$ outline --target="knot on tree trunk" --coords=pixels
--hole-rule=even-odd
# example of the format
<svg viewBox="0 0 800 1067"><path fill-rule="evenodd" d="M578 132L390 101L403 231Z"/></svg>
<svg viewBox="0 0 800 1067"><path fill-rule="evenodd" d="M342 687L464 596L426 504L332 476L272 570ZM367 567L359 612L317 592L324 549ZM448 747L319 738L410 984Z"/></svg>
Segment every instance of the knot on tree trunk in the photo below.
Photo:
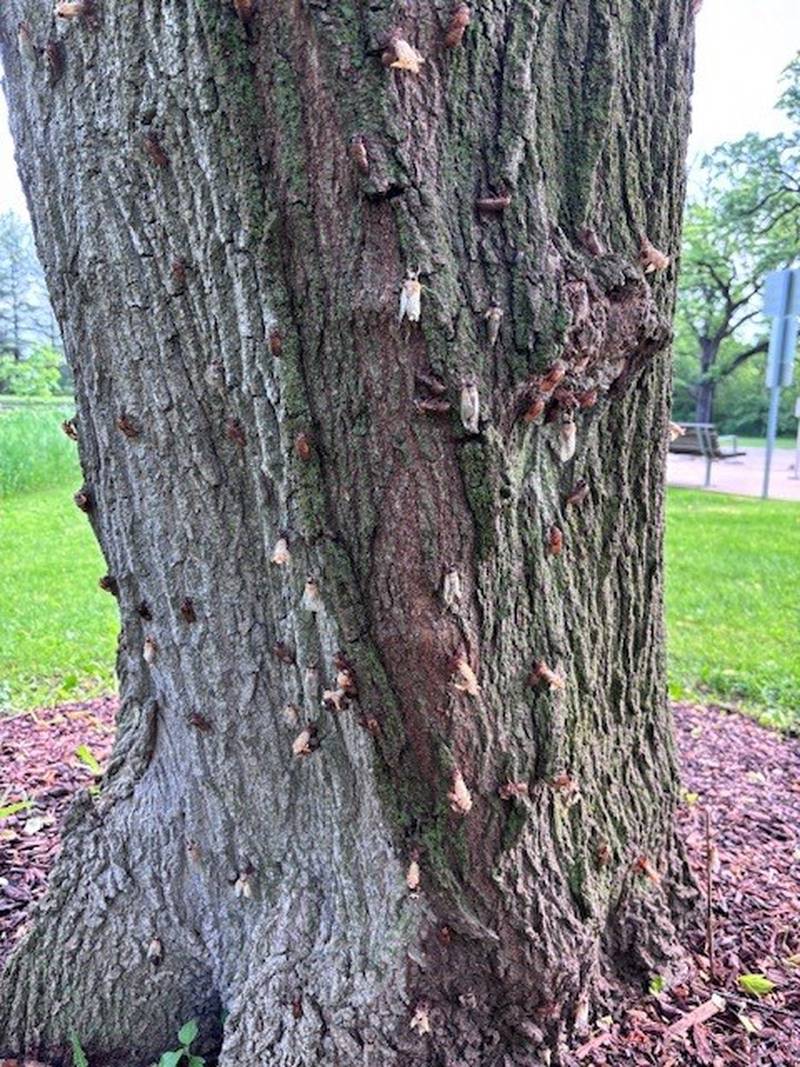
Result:
<svg viewBox="0 0 800 1067"><path fill-rule="evenodd" d="M568 277L564 284L565 302L572 310L572 322L566 334L564 358L574 371L584 375L584 387L602 386L605 380L613 381L624 375L626 380L667 344L671 335L669 323L656 304L652 289L639 270L615 257L606 257L604 264L591 275L584 278Z"/></svg>
<svg viewBox="0 0 800 1067"><path fill-rule="evenodd" d="M541 373L525 381L517 394L515 414L528 424L543 417L544 423L573 418L574 412L594 407L604 395L617 396L645 365L669 342L671 335L669 321L659 308L652 289L639 268L616 254L593 261L591 272L576 262L563 263L558 281L560 303L568 317L559 358Z"/></svg>

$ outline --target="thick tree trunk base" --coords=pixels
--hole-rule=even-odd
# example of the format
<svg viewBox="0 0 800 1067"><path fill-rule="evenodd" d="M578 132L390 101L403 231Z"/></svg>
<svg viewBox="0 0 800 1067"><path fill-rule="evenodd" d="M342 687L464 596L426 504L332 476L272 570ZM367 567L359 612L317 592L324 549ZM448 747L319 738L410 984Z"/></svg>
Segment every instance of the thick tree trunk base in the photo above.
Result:
<svg viewBox="0 0 800 1067"><path fill-rule="evenodd" d="M239 942L222 931L235 925L222 914L209 924L169 894L169 881L138 877L129 861L146 850L175 848L169 836L147 843L106 833L87 794L73 812L64 852L33 930L12 957L2 978L2 1052L67 1063L68 1034L77 1033L93 1067L147 1067L175 1043L176 1028L192 1017L201 1021L197 1049L223 1067L262 1063L275 1067L364 1067L529 1067L546 1062L558 1065L598 1018L643 991L651 977L659 974L669 985L684 978L688 964L681 949L680 919L692 915L696 894L679 845L657 858L658 880L635 867L620 883L617 902L601 925L561 916L511 944L478 923L450 929L439 923L424 894L409 894L397 870L389 877L364 880L361 900L355 900L341 880L302 875L275 887L271 900L235 898L237 910L258 910L254 925L242 929Z"/></svg>

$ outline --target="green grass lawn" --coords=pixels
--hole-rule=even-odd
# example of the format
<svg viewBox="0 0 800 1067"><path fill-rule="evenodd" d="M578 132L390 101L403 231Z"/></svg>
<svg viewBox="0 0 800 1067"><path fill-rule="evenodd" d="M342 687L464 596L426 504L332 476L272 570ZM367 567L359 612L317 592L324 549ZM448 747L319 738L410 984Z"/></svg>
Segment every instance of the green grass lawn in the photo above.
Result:
<svg viewBox="0 0 800 1067"><path fill-rule="evenodd" d="M52 487L78 478L75 444L66 437L61 428L62 422L73 414L74 406L70 398L60 398L44 401L20 400L14 402L6 398L0 401L0 498L27 490Z"/></svg>
<svg viewBox="0 0 800 1067"><path fill-rule="evenodd" d="M800 505L679 489L668 490L667 553L667 616L670 688L674 697L692 695L745 704L779 726L798 722L800 710Z"/></svg>
<svg viewBox="0 0 800 1067"><path fill-rule="evenodd" d="M72 492L80 484L76 462L73 456L70 478L59 488L0 497L0 709L15 709L40 706L110 692L114 687L113 667L118 626L116 601L97 587L98 578L105 573L105 565L85 516L72 503Z"/></svg>
<svg viewBox="0 0 800 1067"><path fill-rule="evenodd" d="M739 448L760 447L766 447L766 437L755 437L737 436L737 444ZM795 449L796 445L796 438L792 437L776 437L775 448L786 449Z"/></svg>

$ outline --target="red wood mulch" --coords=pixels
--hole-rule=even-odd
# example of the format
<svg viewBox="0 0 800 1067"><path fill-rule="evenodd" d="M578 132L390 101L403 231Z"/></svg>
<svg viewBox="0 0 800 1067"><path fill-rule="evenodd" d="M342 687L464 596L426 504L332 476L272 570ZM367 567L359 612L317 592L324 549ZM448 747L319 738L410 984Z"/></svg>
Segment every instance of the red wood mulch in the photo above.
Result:
<svg viewBox="0 0 800 1067"><path fill-rule="evenodd" d="M570 1060L579 1064L692 1065L800 1065L800 742L779 736L738 715L720 709L681 705L674 707L686 789L690 794L678 817L695 871L703 882L707 871L705 812L710 813L715 943L715 978L710 980L703 927L693 933L694 976L683 986L644 998L616 1015L606 1029L598 1028ZM19 799L33 800L33 807L0 822L0 959L4 958L25 926L30 904L43 893L48 869L58 848L58 828L75 790L92 784L92 774L74 754L82 743L103 763L111 750L115 700L103 699L0 720L0 806ZM764 974L776 988L761 1000L747 995L737 985L738 976L749 973ZM716 994L725 999L724 1009L710 999Z"/></svg>
<svg viewBox="0 0 800 1067"><path fill-rule="evenodd" d="M74 793L93 784L93 773L74 755L78 746L87 745L99 763L105 763L111 750L117 701L113 698L104 698L0 719L0 809L15 801L33 801L30 808L0 821L0 962L5 958L14 942L22 933L29 906L43 894L49 868L58 850L60 826Z"/></svg>

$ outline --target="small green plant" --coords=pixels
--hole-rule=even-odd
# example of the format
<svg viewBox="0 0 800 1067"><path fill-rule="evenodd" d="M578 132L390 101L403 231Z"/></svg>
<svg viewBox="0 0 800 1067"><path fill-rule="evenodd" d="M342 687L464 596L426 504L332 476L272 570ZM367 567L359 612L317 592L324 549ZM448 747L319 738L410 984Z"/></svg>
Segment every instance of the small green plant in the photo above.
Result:
<svg viewBox="0 0 800 1067"><path fill-rule="evenodd" d="M78 747L75 751L76 756L91 772L95 776L102 776L102 767L88 746L84 744Z"/></svg>
<svg viewBox="0 0 800 1067"><path fill-rule="evenodd" d="M666 984L664 977L660 975L653 975L650 980L648 989L650 994L654 996L658 996L664 991Z"/></svg>
<svg viewBox="0 0 800 1067"><path fill-rule="evenodd" d="M32 807L32 801L16 801L1 807L0 808L0 821L12 816L22 811Z"/></svg>
<svg viewBox="0 0 800 1067"><path fill-rule="evenodd" d="M738 980L739 987L746 993L759 998L768 995L775 987L775 983L768 979L764 974L757 973L739 975Z"/></svg>
<svg viewBox="0 0 800 1067"><path fill-rule="evenodd" d="M92 774L96 779L101 777L103 772L100 764L89 747L85 744L78 747L75 751L75 755L79 760ZM90 794L94 795L100 792L100 786L96 783L89 787Z"/></svg>
<svg viewBox="0 0 800 1067"><path fill-rule="evenodd" d="M158 1063L158 1067L177 1067L185 1057L188 1067L205 1067L205 1058L190 1053L190 1047L196 1038L198 1031L197 1020L190 1020L181 1027L177 1036L181 1048L163 1053Z"/></svg>
<svg viewBox="0 0 800 1067"><path fill-rule="evenodd" d="M190 1047L198 1035L198 1022L193 1019L183 1025L177 1035L180 1045L178 1049L164 1052L159 1059L157 1067L175 1067L182 1062L185 1056L187 1067L205 1067L205 1059L191 1053ZM73 1067L89 1067L88 1060L77 1035L74 1030L69 1033L69 1038L72 1049Z"/></svg>
<svg viewBox="0 0 800 1067"><path fill-rule="evenodd" d="M77 1035L73 1029L69 1036L72 1049L73 1063L73 1067L89 1067L87 1058Z"/></svg>

